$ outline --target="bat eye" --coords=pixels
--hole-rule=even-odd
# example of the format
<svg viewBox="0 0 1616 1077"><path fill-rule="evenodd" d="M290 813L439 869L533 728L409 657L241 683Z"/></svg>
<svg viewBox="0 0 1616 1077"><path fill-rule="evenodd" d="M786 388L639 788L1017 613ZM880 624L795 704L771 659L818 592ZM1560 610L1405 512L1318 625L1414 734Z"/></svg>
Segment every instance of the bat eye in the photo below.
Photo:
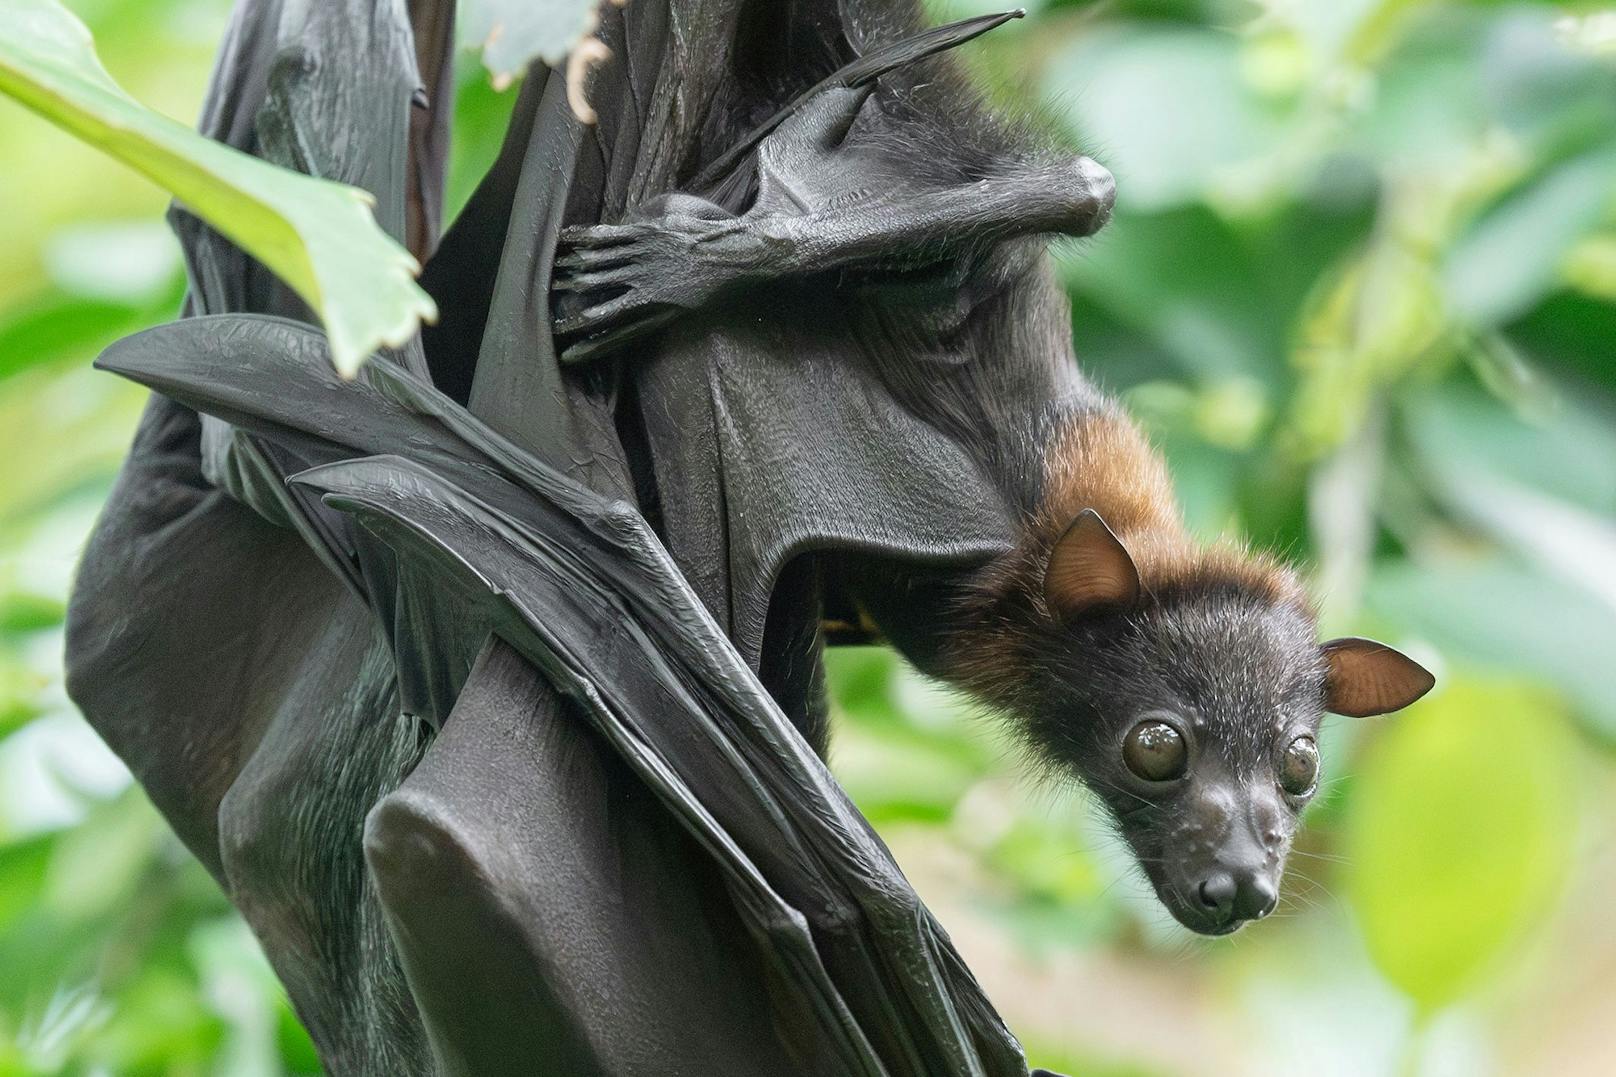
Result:
<svg viewBox="0 0 1616 1077"><path fill-rule="evenodd" d="M1311 736L1301 735L1292 740L1282 754L1279 769L1279 783L1286 793L1298 797L1305 796L1313 790L1319 773L1319 757L1316 743Z"/></svg>
<svg viewBox="0 0 1616 1077"><path fill-rule="evenodd" d="M1187 750L1183 737L1172 725L1159 721L1143 721L1130 731L1123 744L1124 760L1130 771L1143 780L1157 782L1172 780L1184 775L1187 764Z"/></svg>

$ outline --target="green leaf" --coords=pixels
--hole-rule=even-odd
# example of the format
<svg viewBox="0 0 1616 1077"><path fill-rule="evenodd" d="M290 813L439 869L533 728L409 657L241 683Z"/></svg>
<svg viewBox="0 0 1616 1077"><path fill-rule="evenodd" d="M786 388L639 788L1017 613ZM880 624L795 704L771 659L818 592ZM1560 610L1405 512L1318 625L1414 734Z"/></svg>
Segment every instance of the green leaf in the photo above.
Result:
<svg viewBox="0 0 1616 1077"><path fill-rule="evenodd" d="M289 1074L321 1074L322 1070L316 1048L308 1032L300 1022L283 994L276 993L276 1042L283 1067Z"/></svg>
<svg viewBox="0 0 1616 1077"><path fill-rule="evenodd" d="M174 194L188 209L265 264L301 296L325 323L336 368L350 376L377 347L406 343L422 321L436 317L432 299L412 280L420 264L377 226L370 209L374 199L362 190L278 168L208 139L134 101L111 79L97 58L89 32L81 22L55 0L0 0L0 90L55 124L128 165Z"/></svg>
<svg viewBox="0 0 1616 1077"><path fill-rule="evenodd" d="M1450 683L1442 693L1390 721L1362 758L1346 833L1347 893L1377 967L1428 1014L1460 998L1550 909L1568 869L1574 820L1575 750L1562 713L1552 697L1517 682L1472 680Z"/></svg>
<svg viewBox="0 0 1616 1077"><path fill-rule="evenodd" d="M897 729L851 725L839 732L831 761L838 780L869 819L878 825L900 821L944 822L960 799L981 776L982 769L966 742L919 736Z"/></svg>
<svg viewBox="0 0 1616 1077"><path fill-rule="evenodd" d="M1616 402L1616 363L1610 362L1610 341L1616 338L1616 275L1611 280L1611 299L1606 301L1568 290L1551 296L1525 317L1509 326L1508 340L1520 349L1534 366L1544 369L1552 368L1590 390L1584 399L1595 408L1604 408L1608 414ZM1567 273L1572 274L1587 268L1568 264Z"/></svg>
<svg viewBox="0 0 1616 1077"><path fill-rule="evenodd" d="M559 65L580 39L592 32L596 24L598 0L465 0L461 5L461 39L482 46L484 63L492 75L497 88L502 88L518 75L536 58L552 66Z"/></svg>
<svg viewBox="0 0 1616 1077"><path fill-rule="evenodd" d="M23 591L8 591L0 594L0 639L14 638L56 627L62 623L65 612L64 604L57 599Z"/></svg>
<svg viewBox="0 0 1616 1077"><path fill-rule="evenodd" d="M827 684L831 698L837 708L862 724L875 725L900 725L904 722L895 697L894 687L898 669L898 659L889 649L872 646L829 648L825 653Z"/></svg>
<svg viewBox="0 0 1616 1077"><path fill-rule="evenodd" d="M444 220L449 223L456 219L497 159L503 144L517 95L499 92L468 63L457 70L453 120L450 127L452 143L444 202Z"/></svg>
<svg viewBox="0 0 1616 1077"><path fill-rule="evenodd" d="M1204 199L1248 205L1267 196L1270 170L1264 161L1284 134L1285 110L1271 108L1245 84L1239 39L1226 33L1141 21L1084 33L1051 63L1046 93L1081 100L1082 142L1104 148L1104 160L1118 179L1118 208L1132 212L1164 210Z"/></svg>
<svg viewBox="0 0 1616 1077"><path fill-rule="evenodd" d="M96 805L83 824L64 831L54 851L46 881L44 903L53 915L64 920L89 921L109 917L126 906L156 858L164 833L162 819L142 794L130 788L116 798Z"/></svg>
<svg viewBox="0 0 1616 1077"><path fill-rule="evenodd" d="M1610 691L1609 660L1616 651L1616 611L1586 590L1501 557L1433 559L1427 563L1390 562L1373 573L1367 592L1367 605L1380 618L1431 639L1446 654L1501 672L1536 675L1558 686L1576 706L1586 732L1608 746L1616 746L1616 700Z"/></svg>
<svg viewBox="0 0 1616 1077"><path fill-rule="evenodd" d="M1616 148L1606 145L1572 158L1532 178L1479 216L1459 239L1446 257L1443 272L1443 287L1453 308L1473 325L1495 326L1524 313L1560 284L1560 266L1575 243L1592 232L1611 203L1611 190L1616 184Z"/></svg>
<svg viewBox="0 0 1616 1077"><path fill-rule="evenodd" d="M172 316L183 294L182 280L176 276L161 299L149 305L131 305L121 302L75 298L53 290L13 311L0 314L0 381L34 367L87 363L111 341Z"/></svg>
<svg viewBox="0 0 1616 1077"><path fill-rule="evenodd" d="M1433 489L1444 495L1455 485L1479 478L1507 481L1574 504L1604 516L1616 515L1616 430L1608 400L1584 391L1554 392L1543 416L1521 416L1489 394L1461 385L1446 385L1439 390L1412 395L1403 403L1403 428L1423 468L1434 477Z"/></svg>
<svg viewBox="0 0 1616 1077"><path fill-rule="evenodd" d="M55 837L51 835L31 837L18 842L0 843L0 939L10 930L16 921L36 908L44 889L46 876L54 849ZM9 981L14 974L9 974L2 978Z"/></svg>
<svg viewBox="0 0 1616 1077"><path fill-rule="evenodd" d="M1293 358L1302 375L1286 434L1288 448L1302 459L1316 459L1348 441L1363 425L1377 396L1421 365L1451 354L1453 338L1432 268L1423 253L1396 237L1381 237L1368 243L1323 280L1299 324Z"/></svg>
<svg viewBox="0 0 1616 1077"><path fill-rule="evenodd" d="M86 365L55 370L33 370L0 381L0 458L7 461L6 481L0 484L0 528L10 527L90 493L99 499L128 449L129 437L145 399L145 391L116 379L107 379Z"/></svg>
<svg viewBox="0 0 1616 1077"><path fill-rule="evenodd" d="M1155 214L1118 213L1101 237L1062 264L1068 286L1101 306L1136 333L1148 334L1170 355L1185 374L1208 383L1233 378L1263 379L1281 369L1285 340L1285 325L1273 312L1283 301L1271 288L1269 266L1251 252L1242 235L1221 218L1202 206Z"/></svg>

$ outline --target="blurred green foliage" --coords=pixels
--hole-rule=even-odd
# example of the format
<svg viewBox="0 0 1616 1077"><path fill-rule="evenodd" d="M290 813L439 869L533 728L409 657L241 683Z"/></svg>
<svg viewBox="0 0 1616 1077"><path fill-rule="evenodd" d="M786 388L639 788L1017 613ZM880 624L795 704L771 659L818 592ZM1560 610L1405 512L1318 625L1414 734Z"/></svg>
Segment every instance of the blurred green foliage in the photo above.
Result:
<svg viewBox="0 0 1616 1077"><path fill-rule="evenodd" d="M1457 999L1489 961L1551 902L1563 880L1571 852L1574 793L1565 780L1569 745L1553 699L1516 685L1463 679L1408 715L1367 752L1343 842L1353 868L1346 881L1373 957L1389 978L1425 1009L1436 1009Z"/></svg>
<svg viewBox="0 0 1616 1077"><path fill-rule="evenodd" d="M1616 880L1616 359L1616 9L1610 5L1400 0L1047 0L968 51L1001 104L1037 114L1112 166L1120 185L1118 214L1099 238L1061 251L1081 361L1135 409L1170 456L1191 523L1205 534L1241 533L1308 566L1328 630L1380 635L1439 671L1439 693L1387 722L1330 721L1324 739L1327 783L1297 847L1282 915L1220 944L1189 939L1166 919L1087 800L1055 779L1027 775L1002 731L875 649L830 656L838 729L831 760L1040 1064L1084 1074L1612 1072L1616 950L1607 897ZM0 248L0 887L0 1074L308 1074L318 1063L240 921L66 704L60 685L60 613L74 556L126 443L141 394L86 367L109 339L171 316L181 288L177 254L160 226L161 196L15 108L0 108L0 199L9 238ZM138 98L183 119L196 113L225 0L82 0L109 69ZM496 149L512 94L496 94L468 56L458 106L451 205L460 206ZM981 12L995 2L934 0L939 18Z"/></svg>

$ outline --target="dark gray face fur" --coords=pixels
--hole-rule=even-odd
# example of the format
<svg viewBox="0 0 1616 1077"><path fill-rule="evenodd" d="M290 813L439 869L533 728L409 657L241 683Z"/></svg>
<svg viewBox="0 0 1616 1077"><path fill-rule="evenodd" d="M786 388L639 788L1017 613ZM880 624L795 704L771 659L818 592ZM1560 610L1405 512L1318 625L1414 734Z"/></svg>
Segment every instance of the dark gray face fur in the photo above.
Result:
<svg viewBox="0 0 1616 1077"><path fill-rule="evenodd" d="M1203 934L1225 934L1272 911L1298 814L1315 790L1293 795L1279 783L1283 754L1298 737L1316 738L1323 712L1325 668L1312 619L1300 610L1226 592L1149 600L1131 612L1100 613L1052 633L1039 649L1042 673L1031 729L1037 748L1060 767L1073 770L1105 802L1160 899L1182 925ZM1146 780L1129 768L1123 749L1129 734L1143 722L1162 722L1177 732L1185 750L1183 775L1166 780Z"/></svg>

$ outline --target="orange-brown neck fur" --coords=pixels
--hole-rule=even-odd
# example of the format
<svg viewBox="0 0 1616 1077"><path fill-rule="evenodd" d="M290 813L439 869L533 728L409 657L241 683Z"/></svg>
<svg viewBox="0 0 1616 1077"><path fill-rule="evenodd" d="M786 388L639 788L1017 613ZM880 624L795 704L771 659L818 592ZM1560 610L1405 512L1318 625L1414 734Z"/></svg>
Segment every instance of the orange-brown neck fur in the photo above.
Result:
<svg viewBox="0 0 1616 1077"><path fill-rule="evenodd" d="M1052 546L1082 510L1092 508L1104 519L1136 562L1145 603L1185 589L1238 591L1274 605L1293 604L1305 609L1309 603L1296 576L1277 560L1233 544L1200 544L1187 532L1164 461L1132 421L1116 409L1076 412L1057 434L1045 462L1041 496L1016 547L981 571L965 598L949 665L960 684L991 700L1013 696L1023 641L1032 625L1053 623L1042 597L1044 569Z"/></svg>
<svg viewBox="0 0 1616 1077"><path fill-rule="evenodd" d="M1276 560L1231 544L1204 545L1195 541L1185 529L1164 460L1130 419L1115 410L1076 415L1056 442L1046 464L1044 492L1028 536L1045 552L1084 508L1093 508L1111 527L1133 558L1146 593L1159 593L1184 585L1228 583L1276 602L1307 602L1293 574Z"/></svg>

